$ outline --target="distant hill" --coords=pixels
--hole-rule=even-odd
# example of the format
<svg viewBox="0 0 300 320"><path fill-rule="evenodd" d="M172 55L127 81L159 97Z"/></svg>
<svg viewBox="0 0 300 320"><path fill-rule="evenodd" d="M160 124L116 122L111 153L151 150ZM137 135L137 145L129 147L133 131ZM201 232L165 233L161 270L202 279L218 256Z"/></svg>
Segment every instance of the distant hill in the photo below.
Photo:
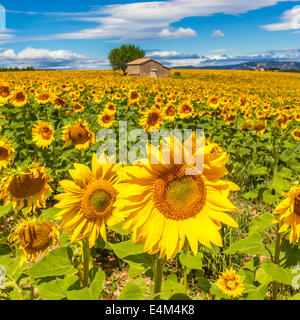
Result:
<svg viewBox="0 0 300 320"><path fill-rule="evenodd" d="M180 67L174 67L171 69L214 69L221 70L219 69L226 70L253 70L257 69L274 70L300 70L300 62L290 61L250 61L252 62L247 62L234 65L209 66L201 67L188 66Z"/></svg>

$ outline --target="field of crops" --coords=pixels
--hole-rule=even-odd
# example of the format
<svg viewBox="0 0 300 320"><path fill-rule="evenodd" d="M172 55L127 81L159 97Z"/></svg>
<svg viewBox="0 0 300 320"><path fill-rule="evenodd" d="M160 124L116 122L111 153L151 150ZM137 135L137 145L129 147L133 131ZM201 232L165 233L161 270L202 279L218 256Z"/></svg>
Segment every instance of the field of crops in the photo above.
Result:
<svg viewBox="0 0 300 320"><path fill-rule="evenodd" d="M4 72L0 74L0 202L0 300L62 300L105 299L109 300L194 299L200 300L231 299L250 300L257 299L300 300L300 274L300 165L300 74L242 71L179 70L169 79L130 78L111 71L60 71ZM113 129L117 138L117 152L121 147L119 143L119 124L126 121L128 131L141 128L150 136L153 129L205 129L204 169L200 175L184 175L188 163L176 164L174 159L180 148L174 139L171 144L171 164L162 163L158 148L150 153L159 160L157 164L138 163L126 165L119 163L119 152L116 153L116 164L104 163L106 156L96 157L100 144L96 134L102 129ZM198 148L192 148L195 156Z"/></svg>

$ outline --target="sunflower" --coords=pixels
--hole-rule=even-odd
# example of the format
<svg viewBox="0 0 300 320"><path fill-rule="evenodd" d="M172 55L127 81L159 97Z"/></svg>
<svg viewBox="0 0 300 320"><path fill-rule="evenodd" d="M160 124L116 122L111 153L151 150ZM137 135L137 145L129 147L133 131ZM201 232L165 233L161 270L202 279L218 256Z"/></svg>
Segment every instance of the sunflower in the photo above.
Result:
<svg viewBox="0 0 300 320"><path fill-rule="evenodd" d="M53 106L56 110L60 110L63 107L67 105L67 103L62 97L56 96L57 97L53 97L52 100Z"/></svg>
<svg viewBox="0 0 300 320"><path fill-rule="evenodd" d="M140 100L140 95L137 90L133 89L132 89L130 90L129 91L127 96L128 98L128 104L133 105L139 102Z"/></svg>
<svg viewBox="0 0 300 320"><path fill-rule="evenodd" d="M13 158L13 154L15 151L12 147L7 141L6 139L0 139L0 170L2 170L2 168L6 168L9 163L13 161L14 157Z"/></svg>
<svg viewBox="0 0 300 320"><path fill-rule="evenodd" d="M296 129L291 132L293 133L291 133L295 140L300 140L300 129Z"/></svg>
<svg viewBox="0 0 300 320"><path fill-rule="evenodd" d="M243 295L244 287L243 283L240 277L232 267L229 270L227 269L221 274L216 282L216 286L224 293L228 296L233 297L239 297Z"/></svg>
<svg viewBox="0 0 300 320"><path fill-rule="evenodd" d="M26 93L24 91L20 90L13 92L11 97L10 100L11 104L16 107L23 107L28 103L28 99Z"/></svg>
<svg viewBox="0 0 300 320"><path fill-rule="evenodd" d="M163 121L161 112L156 108L155 107L151 107L151 108L144 112L141 118L140 119L139 123L142 128L147 131L150 131L154 129L159 129Z"/></svg>
<svg viewBox="0 0 300 320"><path fill-rule="evenodd" d="M32 139L39 148L48 148L50 145L54 140L54 131L51 125L50 125L45 122L39 120L36 122L38 123L33 126L32 133Z"/></svg>
<svg viewBox="0 0 300 320"><path fill-rule="evenodd" d="M72 104L71 106L72 110L76 112L76 113L80 113L84 111L85 108L84 105L79 102L75 100L71 102L73 103Z"/></svg>
<svg viewBox="0 0 300 320"><path fill-rule="evenodd" d="M39 221L35 218L18 221L19 222L10 234L8 238L10 242L18 242L19 247L22 251L22 255L20 263L22 265L27 259L34 262L41 257L46 254L51 247L51 245L57 242L59 234L58 229L56 225L47 221Z"/></svg>
<svg viewBox="0 0 300 320"><path fill-rule="evenodd" d="M180 119L185 119L193 117L194 113L194 108L192 104L188 102L183 102L185 103L180 104L178 108L178 111Z"/></svg>
<svg viewBox="0 0 300 320"><path fill-rule="evenodd" d="M253 127L253 121L251 120L247 120L243 123L242 127L242 131L245 132L249 131L249 129Z"/></svg>
<svg viewBox="0 0 300 320"><path fill-rule="evenodd" d="M104 111L99 115L98 116L98 124L103 128L108 128L112 127L112 126L114 122L114 114L110 112L106 111Z"/></svg>
<svg viewBox="0 0 300 320"><path fill-rule="evenodd" d="M86 123L81 120L76 121L73 125L68 125L64 127L63 132L63 140L66 141L68 147L69 146L73 143L75 144L75 148L78 150L83 150L89 148L90 145L95 143L95 135L87 123Z"/></svg>
<svg viewBox="0 0 300 320"><path fill-rule="evenodd" d="M140 244L145 242L144 251L153 254L160 251L160 258L165 256L169 259L174 257L182 249L186 238L195 256L198 250L198 242L212 249L211 243L222 247L222 240L218 231L222 222L234 227L239 225L229 216L224 211L236 211L237 209L227 198L230 191L239 189L236 185L228 181L219 180L227 173L225 166L229 156L224 152L219 153L216 144L212 143L204 146L204 158L205 162L203 174L194 175L186 175L186 169L190 166L192 155L187 150L183 149L181 143L174 139L170 147L171 151L171 164L164 164L160 161L162 154L156 149L151 147L151 159L156 159L156 164L143 163L122 168L121 181L116 187L119 193L117 204L119 211L128 217L122 228L133 232L133 241ZM179 165L174 163L178 155L184 155L185 160Z"/></svg>
<svg viewBox="0 0 300 320"><path fill-rule="evenodd" d="M45 207L48 193L52 191L48 183L52 180L48 174L47 169L43 167L36 163L32 163L26 170L16 170L11 172L0 181L0 199L5 199L4 205L7 205L12 200L14 210L15 209L21 210L24 206L24 200L27 200L27 204L29 211L35 211L36 208Z"/></svg>
<svg viewBox="0 0 300 320"><path fill-rule="evenodd" d="M177 115L176 112L176 108L174 104L170 103L168 103L163 109L163 113L164 119L168 120L172 122L176 119Z"/></svg>
<svg viewBox="0 0 300 320"><path fill-rule="evenodd" d="M104 111L107 111L109 113L115 114L117 110L117 108L116 104L115 104L111 102L110 102L106 104Z"/></svg>
<svg viewBox="0 0 300 320"><path fill-rule="evenodd" d="M74 181L68 180L64 180L59 183L65 192L54 197L60 201L55 207L62 209L55 217L55 219L64 221L60 228L70 233L72 242L80 239L89 238L89 247L92 247L100 234L106 242L106 225L112 226L122 221L122 219L115 208L115 204L117 193L115 186L118 180L117 171L120 165L113 165L104 161L105 157L103 156L100 158L101 164L94 153L92 160L92 171L85 165L74 163L75 169L68 170Z"/></svg>
<svg viewBox="0 0 300 320"><path fill-rule="evenodd" d="M259 121L255 121L253 125L255 132L255 133L259 134L263 134L264 133L266 129L267 121L265 120L257 120Z"/></svg>
<svg viewBox="0 0 300 320"><path fill-rule="evenodd" d="M11 93L10 92L10 88L8 86L4 85L3 85L1 86L0 87L0 104L2 105L6 103L7 103L7 102L9 98Z"/></svg>
<svg viewBox="0 0 300 320"><path fill-rule="evenodd" d="M300 237L300 186L293 186L290 191L284 194L285 198L276 208L272 213L280 215L274 220L274 223L278 223L282 222L283 223L279 231L280 233L286 231L290 226L291 230L289 234L288 239L290 243L297 242Z"/></svg>
<svg viewBox="0 0 300 320"><path fill-rule="evenodd" d="M52 98L49 92L42 92L42 93L37 94L35 99L37 103L41 104L45 104L51 101L52 99Z"/></svg>

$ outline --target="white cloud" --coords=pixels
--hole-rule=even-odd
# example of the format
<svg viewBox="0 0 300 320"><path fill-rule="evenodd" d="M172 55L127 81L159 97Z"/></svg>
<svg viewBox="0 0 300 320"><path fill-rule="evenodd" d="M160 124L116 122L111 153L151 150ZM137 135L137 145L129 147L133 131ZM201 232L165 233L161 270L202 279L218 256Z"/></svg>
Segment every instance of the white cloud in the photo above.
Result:
<svg viewBox="0 0 300 320"><path fill-rule="evenodd" d="M291 30L295 30L300 29L300 6L295 6L293 9L285 11L282 16L281 18L281 22L273 24L270 24L262 26L265 29L269 31L278 31Z"/></svg>
<svg viewBox="0 0 300 320"><path fill-rule="evenodd" d="M227 14L241 14L249 11L271 6L281 2L298 0L254 0L250 1L240 0L212 0L208 1L200 0L168 0L164 1L136 2L124 4L108 5L97 8L89 12L83 13L66 14L65 18L84 22L95 23L98 25L93 28L87 28L74 32L54 35L43 39L113 39L121 41L137 41L167 39L178 39L196 36L196 31L190 28L172 28L172 24L188 17L198 17L207 16L220 13ZM54 16L56 14L61 17L64 13L53 13L47 12L42 14Z"/></svg>
<svg viewBox="0 0 300 320"><path fill-rule="evenodd" d="M69 51L63 50L59 50L37 49L29 47L16 54L13 49L8 49L0 53L0 66L2 67L17 66L21 67L32 66L36 68L45 69L88 69L103 68L108 67L109 63L103 59L91 58L87 56L74 53Z"/></svg>
<svg viewBox="0 0 300 320"><path fill-rule="evenodd" d="M221 30L215 30L211 35L212 38L220 38L225 36L224 32L223 34Z"/></svg>

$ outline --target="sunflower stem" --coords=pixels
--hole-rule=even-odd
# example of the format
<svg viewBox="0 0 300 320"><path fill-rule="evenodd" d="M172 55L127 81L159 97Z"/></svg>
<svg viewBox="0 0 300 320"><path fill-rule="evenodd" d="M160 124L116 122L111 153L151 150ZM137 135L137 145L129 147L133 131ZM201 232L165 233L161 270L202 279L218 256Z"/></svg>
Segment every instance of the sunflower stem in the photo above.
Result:
<svg viewBox="0 0 300 320"><path fill-rule="evenodd" d="M279 226L278 224L277 229L275 244L275 251L274 260L273 262L278 265L279 265L280 259L281 240L281 234L277 231L279 231ZM272 282L272 300L277 300L278 296L279 283L277 281L273 281L275 282Z"/></svg>
<svg viewBox="0 0 300 320"><path fill-rule="evenodd" d="M83 287L87 287L89 284L89 267L90 253L89 242L88 238L86 238L82 240L82 244L83 262L83 284L82 282Z"/></svg>
<svg viewBox="0 0 300 320"><path fill-rule="evenodd" d="M153 270L154 284L154 300L160 300L160 296L159 294L161 291L162 282L163 270L164 262L164 258L160 259L159 258L157 253L157 255L154 264Z"/></svg>

